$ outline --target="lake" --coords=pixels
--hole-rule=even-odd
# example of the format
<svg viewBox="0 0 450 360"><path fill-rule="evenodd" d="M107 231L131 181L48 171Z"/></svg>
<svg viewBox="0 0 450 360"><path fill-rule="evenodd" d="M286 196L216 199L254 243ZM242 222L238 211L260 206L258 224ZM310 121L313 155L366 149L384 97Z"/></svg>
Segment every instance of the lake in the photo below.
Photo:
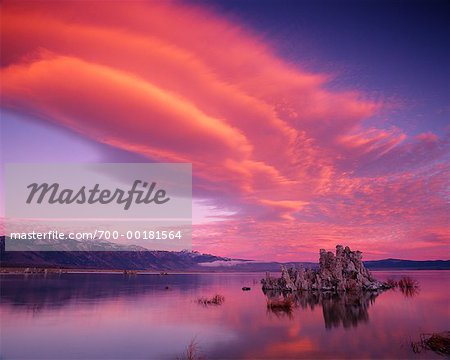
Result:
<svg viewBox="0 0 450 360"><path fill-rule="evenodd" d="M193 341L197 344L198 352L204 359L250 358L254 359L297 358L443 358L430 350L417 354L412 351L411 342L419 340L420 334L449 330L450 318L450 271L406 271L384 272L372 272L380 280L406 275L419 280L420 290L406 294L397 289L384 292L378 296L346 297L307 295L298 296L292 311L268 311L266 298L259 283L264 274L252 273L143 275L101 274L1 275L1 300L0 305L1 327L0 359L181 359L188 345ZM210 298L216 294L224 295L224 302L220 305L205 305L197 303L200 297ZM251 291L242 291L243 286L251 287Z"/></svg>

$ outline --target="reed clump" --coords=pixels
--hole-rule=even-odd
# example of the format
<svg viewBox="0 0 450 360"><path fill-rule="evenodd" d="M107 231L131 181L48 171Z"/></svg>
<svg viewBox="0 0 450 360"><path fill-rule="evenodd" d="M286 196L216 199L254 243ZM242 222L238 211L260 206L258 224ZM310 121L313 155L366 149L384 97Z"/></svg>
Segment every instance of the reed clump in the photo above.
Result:
<svg viewBox="0 0 450 360"><path fill-rule="evenodd" d="M270 310L274 312L284 312L288 313L292 312L292 310L294 306L294 302L291 297L288 297L284 298L268 298L267 301L267 306L268 310Z"/></svg>
<svg viewBox="0 0 450 360"><path fill-rule="evenodd" d="M419 283L417 280L407 276L401 278L398 282L398 287L401 291L406 297L411 297L415 296L420 293L420 288Z"/></svg>
<svg viewBox="0 0 450 360"><path fill-rule="evenodd" d="M416 288L419 287L419 284L417 280L407 276L404 277L403 277L398 281L398 285L400 289Z"/></svg>
<svg viewBox="0 0 450 360"><path fill-rule="evenodd" d="M197 300L197 301L199 304L207 306L208 305L222 305L225 300L225 298L223 295L217 294L211 298L202 297Z"/></svg>
<svg viewBox="0 0 450 360"><path fill-rule="evenodd" d="M390 278L386 280L386 283L388 287L393 288L397 287L398 286L398 282L395 280Z"/></svg>
<svg viewBox="0 0 450 360"><path fill-rule="evenodd" d="M200 360L204 358L201 356L199 346L196 340L196 338L195 338L193 339L192 339L188 346L187 346L185 351L182 355L182 356L177 358L177 360Z"/></svg>
<svg viewBox="0 0 450 360"><path fill-rule="evenodd" d="M439 354L444 355L450 355L450 331L444 331L446 332L427 334L421 334L421 338L420 341L410 343L414 353L419 353L423 350L430 350L434 351Z"/></svg>

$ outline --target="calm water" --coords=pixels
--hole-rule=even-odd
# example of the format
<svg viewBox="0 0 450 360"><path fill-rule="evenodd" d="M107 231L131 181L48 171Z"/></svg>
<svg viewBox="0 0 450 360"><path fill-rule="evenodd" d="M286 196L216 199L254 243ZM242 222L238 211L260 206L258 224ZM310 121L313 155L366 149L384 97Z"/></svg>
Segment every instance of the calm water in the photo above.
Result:
<svg viewBox="0 0 450 360"><path fill-rule="evenodd" d="M291 313L267 311L266 299L258 283L263 274L218 274L142 275L127 277L117 274L68 274L43 276L1 275L2 286L0 307L1 323L1 359L178 359L194 337L204 358L405 358L443 358L431 352L413 353L410 346L411 340L418 340L420 334L447 330L450 323L450 271L409 271L405 272L375 272L377 279L396 278L406 274L420 281L420 292L406 296L398 290L386 292L376 297L347 298L333 298L312 296L297 298L297 305ZM205 306L198 304L197 299L202 296L211 297L217 293L225 297L224 304L217 306ZM245 292L240 289L249 285L253 290Z"/></svg>

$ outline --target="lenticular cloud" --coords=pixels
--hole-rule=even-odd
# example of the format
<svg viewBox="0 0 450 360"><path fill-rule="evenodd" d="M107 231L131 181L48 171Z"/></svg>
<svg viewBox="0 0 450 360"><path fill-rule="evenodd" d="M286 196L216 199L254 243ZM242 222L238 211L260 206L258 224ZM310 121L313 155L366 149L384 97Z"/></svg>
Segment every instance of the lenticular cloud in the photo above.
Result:
<svg viewBox="0 0 450 360"><path fill-rule="evenodd" d="M328 78L325 74L312 74L285 62L259 38L236 24L204 9L170 2L108 2L86 2L82 12L76 2L41 2L9 3L2 5L2 106L66 127L96 141L143 155L157 161L193 163L196 194L253 219L287 222L300 218L312 220L331 234L337 234L336 226L343 226L351 220L362 226L385 217L385 222L409 223L423 207L422 201L425 197L434 216L428 223L435 229L440 229L444 199L437 194L445 184L442 164L432 172L404 169L398 173L387 175L377 169L380 159L387 159L393 167L408 149L419 149L439 142L433 161L448 149L442 140L430 135L409 139L402 129L364 124L384 106L357 92L325 90ZM436 192L428 196L419 185L432 174ZM410 192L414 192L415 200L402 201ZM367 175L357 175L363 169Z"/></svg>

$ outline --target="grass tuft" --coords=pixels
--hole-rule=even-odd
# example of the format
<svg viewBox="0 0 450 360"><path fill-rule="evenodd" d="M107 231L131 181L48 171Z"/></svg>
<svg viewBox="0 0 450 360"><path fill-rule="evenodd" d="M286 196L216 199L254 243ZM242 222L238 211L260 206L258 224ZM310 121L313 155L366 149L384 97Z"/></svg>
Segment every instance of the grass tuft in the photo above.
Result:
<svg viewBox="0 0 450 360"><path fill-rule="evenodd" d="M391 288L394 288L398 286L398 282L395 280L390 278L386 280L386 284Z"/></svg>
<svg viewBox="0 0 450 360"><path fill-rule="evenodd" d="M444 355L450 355L450 330L445 332L429 334L421 334L421 340L416 342L411 342L411 346L414 353L419 353L423 350L430 350L434 351L439 354Z"/></svg>
<svg viewBox="0 0 450 360"><path fill-rule="evenodd" d="M272 299L268 298L267 301L267 306L268 310L269 310L276 313L276 312L280 312L291 313L294 306L294 302L291 297L287 297L285 298L274 298Z"/></svg>
<svg viewBox="0 0 450 360"><path fill-rule="evenodd" d="M419 282L417 280L407 276L401 278L398 282L398 286L403 294L407 297L412 297L418 294L420 290Z"/></svg>
<svg viewBox="0 0 450 360"><path fill-rule="evenodd" d="M398 285L401 289L404 289L418 287L419 285L418 281L410 277L406 276L404 277L403 277L399 280Z"/></svg>
<svg viewBox="0 0 450 360"><path fill-rule="evenodd" d="M217 294L211 298L208 298L202 297L197 300L198 303L205 306L210 305L222 305L225 300L225 298L223 295Z"/></svg>
<svg viewBox="0 0 450 360"><path fill-rule="evenodd" d="M200 355L199 346L197 342L195 337L194 337L189 344L186 349L182 356L177 358L177 360L200 360L204 358Z"/></svg>

